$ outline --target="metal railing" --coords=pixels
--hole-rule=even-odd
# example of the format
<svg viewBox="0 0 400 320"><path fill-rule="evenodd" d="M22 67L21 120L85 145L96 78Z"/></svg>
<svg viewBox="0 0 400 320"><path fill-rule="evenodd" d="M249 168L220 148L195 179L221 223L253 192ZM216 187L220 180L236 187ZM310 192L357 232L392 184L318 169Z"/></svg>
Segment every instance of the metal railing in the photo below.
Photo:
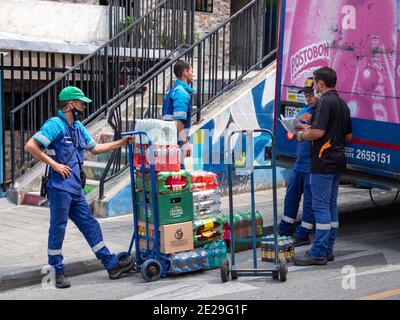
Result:
<svg viewBox="0 0 400 320"><path fill-rule="evenodd" d="M101 114L107 115L108 107L126 93L126 89L140 77L148 76L148 73L168 58L171 52L185 44L191 44L193 40L194 6L194 0L162 0L147 13L132 23L95 51L70 68L55 80L18 106L10 111L11 149L11 175L12 187L14 187L15 179L24 173L37 162L30 154L25 153L24 146L27 141L43 124L46 119L56 114L58 102L58 94L63 87L70 85L79 86L93 101L85 110L85 124L89 123Z"/></svg>
<svg viewBox="0 0 400 320"><path fill-rule="evenodd" d="M70 66L75 64L84 58L84 55L78 54L56 53L17 50L4 50L4 52L0 53L1 57L0 62L0 69L4 76L3 87L4 96L3 103L4 122L2 127L5 140L6 143L3 143L4 159L6 159L4 167L4 177L8 182L11 176L10 143L10 112L14 106L19 105L67 71ZM36 117L40 118L41 114Z"/></svg>
<svg viewBox="0 0 400 320"><path fill-rule="evenodd" d="M219 96L241 82L243 78L253 70L262 68L264 63L275 59L277 50L273 45L276 34L269 32L266 23L273 20L277 21L278 8L268 5L271 0L253 0L224 23L208 33L197 42L184 50L152 73L151 77L139 77L127 89L125 95L119 97L110 107L108 122L114 131L114 139L119 139L122 132L134 130L135 119L154 118L160 118L162 101L165 94L171 87L173 80L173 67L176 61L183 59L189 61L193 67L196 80L193 85L195 90L193 116L196 121L200 121L202 110ZM129 167L128 159L122 155L127 153L126 147L113 151L100 180L99 191L99 198L103 200L105 183L116 177ZM148 91L144 92L143 87L147 87ZM266 42L272 44L267 47Z"/></svg>

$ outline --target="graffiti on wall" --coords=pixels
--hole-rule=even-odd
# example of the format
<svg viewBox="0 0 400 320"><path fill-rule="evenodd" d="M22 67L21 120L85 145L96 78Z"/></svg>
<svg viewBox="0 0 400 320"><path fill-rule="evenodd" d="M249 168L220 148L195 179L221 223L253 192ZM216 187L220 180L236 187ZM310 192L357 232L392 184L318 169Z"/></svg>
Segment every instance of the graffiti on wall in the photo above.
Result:
<svg viewBox="0 0 400 320"><path fill-rule="evenodd" d="M262 80L251 89L243 93L235 100L223 107L222 110L210 119L205 121L194 128L192 132L194 148L194 169L210 171L217 173L221 188L226 193L228 186L228 178L226 162L229 161L228 145L227 138L232 131L241 130L262 129L268 129L272 131L273 127L275 86L276 74L274 69ZM270 146L270 137L265 134L254 134L253 142L254 148L254 152L253 156L255 165L262 165L267 163L265 155L266 151ZM231 140L231 148L235 156L235 164L239 166L245 165L249 150L246 147L246 136L234 135ZM233 184L235 192L250 191L250 178L248 174L241 172L238 169L233 176ZM257 189L265 189L272 185L272 177L271 170L258 170L255 175L255 185ZM278 184L284 183L284 169L278 169Z"/></svg>

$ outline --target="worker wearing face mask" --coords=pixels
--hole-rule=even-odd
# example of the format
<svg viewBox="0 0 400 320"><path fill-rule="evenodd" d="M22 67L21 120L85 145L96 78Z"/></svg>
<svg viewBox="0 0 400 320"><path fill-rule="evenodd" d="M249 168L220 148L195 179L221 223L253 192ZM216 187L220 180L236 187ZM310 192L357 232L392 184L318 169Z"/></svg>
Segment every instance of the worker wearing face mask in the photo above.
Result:
<svg viewBox="0 0 400 320"><path fill-rule="evenodd" d="M109 251L104 242L100 226L90 209L83 192L84 182L82 171L85 150L89 150L94 155L114 150L126 145L132 137L125 137L117 141L101 144L96 143L80 120L86 107L86 103L91 102L78 87L69 86L63 89L59 96L61 107L57 116L48 119L39 131L26 143L25 150L50 167L48 186L48 195L50 203L50 224L48 242L48 262L55 270L57 288L66 288L70 286L69 280L65 277L62 250L62 245L66 229L68 218L72 220L83 234L97 258L101 260L111 279L118 279L122 274L130 271L134 263L132 256L120 261ZM48 155L42 150L48 149Z"/></svg>

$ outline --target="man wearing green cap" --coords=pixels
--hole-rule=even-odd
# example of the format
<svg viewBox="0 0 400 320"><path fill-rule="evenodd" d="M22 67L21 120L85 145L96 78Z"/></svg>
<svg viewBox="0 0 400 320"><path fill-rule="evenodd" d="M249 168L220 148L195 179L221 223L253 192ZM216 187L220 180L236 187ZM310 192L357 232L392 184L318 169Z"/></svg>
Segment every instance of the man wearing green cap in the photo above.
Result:
<svg viewBox="0 0 400 320"><path fill-rule="evenodd" d="M48 242L48 263L55 268L57 288L66 288L70 286L69 280L65 277L62 250L62 246L68 219L69 218L74 222L85 237L96 257L101 260L111 279L118 279L123 274L132 269L134 262L132 256L119 261L115 255L111 253L105 245L99 224L93 216L82 190L83 178L81 174L84 157L84 151L88 150L95 155L117 149L126 145L131 137L125 137L112 143L97 144L80 121L81 116L86 106L90 101L78 87L69 86L62 90L59 96L61 108L57 116L49 119L42 127L26 144L25 150L49 166L48 196L50 201L50 224ZM42 150L47 148L49 156Z"/></svg>

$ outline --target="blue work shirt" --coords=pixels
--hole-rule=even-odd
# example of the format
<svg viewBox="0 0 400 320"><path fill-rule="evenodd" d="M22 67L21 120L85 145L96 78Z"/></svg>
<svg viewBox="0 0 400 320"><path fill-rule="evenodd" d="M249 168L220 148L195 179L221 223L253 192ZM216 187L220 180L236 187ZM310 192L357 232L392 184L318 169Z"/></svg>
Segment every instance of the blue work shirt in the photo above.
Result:
<svg viewBox="0 0 400 320"><path fill-rule="evenodd" d="M83 165L85 149L89 150L95 147L96 143L87 130L80 121L76 121L71 125L67 125L68 121L63 112L59 111L58 116L48 119L38 132L32 138L39 142L45 148L49 150L49 155L58 163L66 165L71 168L72 173L70 177L64 179L61 175L50 168L50 176L48 188L57 188L69 192L80 195L82 191L79 166L78 161ZM65 123L62 119L66 121Z"/></svg>
<svg viewBox="0 0 400 320"><path fill-rule="evenodd" d="M173 115L172 120L180 120L184 122L184 128L186 129L190 128L191 124L191 112L192 114L191 98L194 91L188 84L181 80L177 80L173 89L172 97L173 105Z"/></svg>
<svg viewBox="0 0 400 320"><path fill-rule="evenodd" d="M296 160L295 164L293 169L300 172L305 173L310 173L310 145L309 141L305 141L301 142L297 141ZM304 108L300 110L296 116L296 118L305 113L309 113L312 114L313 112L313 108L309 106L305 106Z"/></svg>

